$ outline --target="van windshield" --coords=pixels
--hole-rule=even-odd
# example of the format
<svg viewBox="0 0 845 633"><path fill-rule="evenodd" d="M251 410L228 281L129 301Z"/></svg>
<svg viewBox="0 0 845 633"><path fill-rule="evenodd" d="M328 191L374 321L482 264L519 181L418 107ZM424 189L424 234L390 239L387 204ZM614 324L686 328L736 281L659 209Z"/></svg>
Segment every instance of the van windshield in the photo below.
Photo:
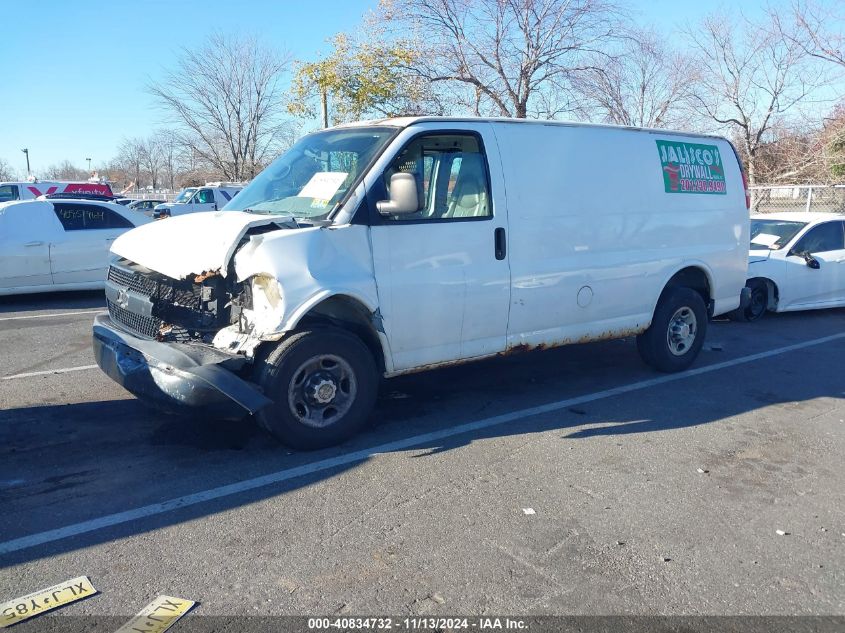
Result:
<svg viewBox="0 0 845 633"><path fill-rule="evenodd" d="M242 191L225 206L224 210L240 210L262 214L282 214L304 219L325 219L337 206L348 192L358 181L370 163L396 132L396 128L367 127L329 130L306 135L264 170Z"/></svg>
<svg viewBox="0 0 845 633"><path fill-rule="evenodd" d="M174 200L174 202L179 203L186 203L193 193L197 191L198 188L186 188L180 192L178 196Z"/></svg>

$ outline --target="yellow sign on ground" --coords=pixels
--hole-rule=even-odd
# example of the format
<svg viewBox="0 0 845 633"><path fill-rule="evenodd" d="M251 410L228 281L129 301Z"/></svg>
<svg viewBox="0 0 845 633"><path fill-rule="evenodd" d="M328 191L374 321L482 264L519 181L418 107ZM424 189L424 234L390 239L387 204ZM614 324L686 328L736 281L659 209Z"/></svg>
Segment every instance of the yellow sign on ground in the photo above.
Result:
<svg viewBox="0 0 845 633"><path fill-rule="evenodd" d="M162 633L172 626L175 622L189 611L195 605L194 601L162 595L156 598L137 615L121 627L115 633L136 633L140 631L144 633Z"/></svg>
<svg viewBox="0 0 845 633"><path fill-rule="evenodd" d="M0 628L4 628L54 609L91 596L97 593L87 576L81 576L45 589L0 604Z"/></svg>

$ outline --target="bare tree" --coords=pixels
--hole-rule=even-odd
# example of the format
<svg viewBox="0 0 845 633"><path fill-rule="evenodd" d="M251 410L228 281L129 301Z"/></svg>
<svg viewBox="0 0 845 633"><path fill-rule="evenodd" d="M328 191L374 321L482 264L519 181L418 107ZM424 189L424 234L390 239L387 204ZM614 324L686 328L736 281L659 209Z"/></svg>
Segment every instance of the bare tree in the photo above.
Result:
<svg viewBox="0 0 845 633"><path fill-rule="evenodd" d="M150 180L151 185L154 190L158 188L160 173L164 165L164 154L160 139L158 135L153 135L139 141L138 148L140 161Z"/></svg>
<svg viewBox="0 0 845 633"><path fill-rule="evenodd" d="M825 176L831 181L845 184L845 101L836 106L830 116L826 118L819 134L821 151L825 165Z"/></svg>
<svg viewBox="0 0 845 633"><path fill-rule="evenodd" d="M172 191L176 189L176 182L182 170L180 167L181 160L185 150L184 144L175 131L168 129L162 129L157 132L155 136L162 160L162 167L166 181L167 187Z"/></svg>
<svg viewBox="0 0 845 633"><path fill-rule="evenodd" d="M809 124L803 129L791 121L789 126L774 126L770 131L770 140L759 147L755 166L759 181L774 184L818 183L827 181L825 158L819 130Z"/></svg>
<svg viewBox="0 0 845 633"><path fill-rule="evenodd" d="M618 51L611 57L604 55L594 60L594 64L576 78L575 85L579 93L583 95L588 116L597 113L606 123L642 127L666 127L676 123L688 105L689 91L688 65L681 55L668 50L655 32L647 30L633 31L625 37Z"/></svg>
<svg viewBox="0 0 845 633"><path fill-rule="evenodd" d="M149 90L182 129L182 136L193 151L221 172L225 178L235 180L252 178L273 147L280 133L280 115L285 109L280 93L279 81L288 64L288 56L279 54L250 38L236 38L218 34L211 37L206 45L198 50L184 50L176 68L161 81L151 84Z"/></svg>
<svg viewBox="0 0 845 633"><path fill-rule="evenodd" d="M124 139L118 149L117 161L132 180L137 191L141 186L141 182L144 159L143 141L137 137L130 139Z"/></svg>
<svg viewBox="0 0 845 633"><path fill-rule="evenodd" d="M814 0L792 0L792 12L785 17L777 11L772 11L772 17L778 33L786 39L799 46L808 54L819 59L831 62L845 68L845 34L842 20L845 15L845 0L830 0L826 5Z"/></svg>
<svg viewBox="0 0 845 633"><path fill-rule="evenodd" d="M127 170L125 165L120 161L118 156L99 166L99 175L111 184L113 191L118 192L124 190L134 183L131 175Z"/></svg>
<svg viewBox="0 0 845 633"><path fill-rule="evenodd" d="M395 0L395 12L410 20L429 48L418 70L428 81L451 83L461 94L460 100L478 114L490 113L503 116L525 118L531 114L550 116L569 109L570 81L576 73L587 67L586 55L600 53L617 31L618 8L608 0Z"/></svg>
<svg viewBox="0 0 845 633"><path fill-rule="evenodd" d="M67 180L87 180L90 174L85 170L74 165L67 159L59 163L49 166L44 173L44 179Z"/></svg>
<svg viewBox="0 0 845 633"><path fill-rule="evenodd" d="M8 162L4 159L0 157L0 181L9 181L15 179L15 171Z"/></svg>
<svg viewBox="0 0 845 633"><path fill-rule="evenodd" d="M776 125L781 125L787 114L803 101L817 85L819 77L808 63L807 53L795 42L777 35L766 24L754 24L744 19L739 21L720 15L713 14L704 18L700 23L686 32L695 64L691 105L698 114L720 127L729 129L739 143L739 150L746 162L749 185L757 183L757 157L761 146L768 141L767 134Z"/></svg>

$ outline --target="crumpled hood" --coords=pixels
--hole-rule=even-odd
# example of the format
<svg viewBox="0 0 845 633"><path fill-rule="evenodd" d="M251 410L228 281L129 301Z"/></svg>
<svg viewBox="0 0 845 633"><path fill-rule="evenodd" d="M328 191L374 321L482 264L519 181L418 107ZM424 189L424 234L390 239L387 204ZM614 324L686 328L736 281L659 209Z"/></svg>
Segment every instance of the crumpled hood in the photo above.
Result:
<svg viewBox="0 0 845 633"><path fill-rule="evenodd" d="M149 223L124 233L114 241L111 249L112 253L175 279L180 279L216 270L224 277L227 273L227 264L244 234L251 228L277 223L281 229L290 220L289 216L264 216L236 211L219 211L188 214Z"/></svg>

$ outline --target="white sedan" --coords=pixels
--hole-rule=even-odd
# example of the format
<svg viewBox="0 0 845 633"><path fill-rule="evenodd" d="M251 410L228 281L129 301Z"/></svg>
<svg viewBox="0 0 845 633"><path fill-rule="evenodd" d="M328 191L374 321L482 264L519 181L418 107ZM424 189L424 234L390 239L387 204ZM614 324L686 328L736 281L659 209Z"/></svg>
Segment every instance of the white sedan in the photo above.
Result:
<svg viewBox="0 0 845 633"><path fill-rule="evenodd" d="M757 320L768 311L781 312L845 306L845 216L833 213L813 213L786 212L767 214L756 214L751 217L751 243L747 286L752 291L750 304L736 315L747 320Z"/></svg>
<svg viewBox="0 0 845 633"><path fill-rule="evenodd" d="M18 294L59 290L79 290L103 288L107 270L111 243L124 232L151 220L143 214L109 202L75 199L52 199L8 202L0 204L0 295Z"/></svg>

